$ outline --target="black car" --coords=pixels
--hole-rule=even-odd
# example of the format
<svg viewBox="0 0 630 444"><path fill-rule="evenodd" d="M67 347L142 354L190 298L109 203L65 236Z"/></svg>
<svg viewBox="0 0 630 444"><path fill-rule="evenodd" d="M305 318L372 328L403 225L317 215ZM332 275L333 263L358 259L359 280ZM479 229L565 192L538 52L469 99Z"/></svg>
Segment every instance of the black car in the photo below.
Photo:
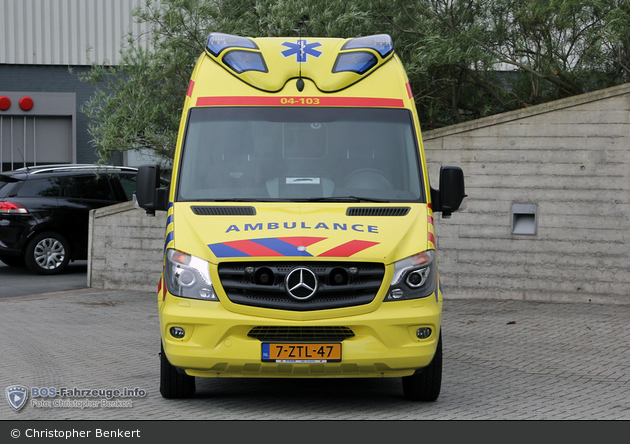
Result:
<svg viewBox="0 0 630 444"><path fill-rule="evenodd" d="M26 265L35 272L41 274L54 274L62 272L70 261L87 259L89 210L131 200L135 191L137 170L135 168L73 164L22 168L14 171L0 173L0 260L10 266Z"/></svg>

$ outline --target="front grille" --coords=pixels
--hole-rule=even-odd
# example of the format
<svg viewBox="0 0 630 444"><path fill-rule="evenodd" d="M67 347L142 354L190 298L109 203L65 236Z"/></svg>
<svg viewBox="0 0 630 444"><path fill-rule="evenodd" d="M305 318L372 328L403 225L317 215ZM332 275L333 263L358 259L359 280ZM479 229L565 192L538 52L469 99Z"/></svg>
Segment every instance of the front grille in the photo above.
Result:
<svg viewBox="0 0 630 444"><path fill-rule="evenodd" d="M410 207L353 207L347 209L346 215L349 216L405 216L410 212Z"/></svg>
<svg viewBox="0 0 630 444"><path fill-rule="evenodd" d="M247 336L263 341L306 341L310 342L319 341L341 341L355 336L353 331L347 327L322 326L320 327L305 327L261 326L252 328Z"/></svg>
<svg viewBox="0 0 630 444"><path fill-rule="evenodd" d="M385 271L383 263L322 262L231 262L219 264L218 271L221 284L231 302L238 304L258 307L297 311L307 311L329 309L362 305L372 302L381 286ZM285 277L298 266L310 269L315 274L317 281L317 292L307 299L297 299L290 296L285 289Z"/></svg>

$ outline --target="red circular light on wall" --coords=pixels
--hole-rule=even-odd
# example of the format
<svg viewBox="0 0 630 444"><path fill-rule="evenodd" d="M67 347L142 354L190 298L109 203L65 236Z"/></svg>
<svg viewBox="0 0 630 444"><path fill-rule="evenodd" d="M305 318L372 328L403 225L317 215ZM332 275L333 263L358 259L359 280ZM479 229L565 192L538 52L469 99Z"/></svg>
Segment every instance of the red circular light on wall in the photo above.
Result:
<svg viewBox="0 0 630 444"><path fill-rule="evenodd" d="M0 96L0 110L4 111L8 109L11 105L11 101L8 97L4 96Z"/></svg>
<svg viewBox="0 0 630 444"><path fill-rule="evenodd" d="M23 96L19 101L19 105L22 110L27 111L31 110L33 108L34 102L32 98L27 96Z"/></svg>

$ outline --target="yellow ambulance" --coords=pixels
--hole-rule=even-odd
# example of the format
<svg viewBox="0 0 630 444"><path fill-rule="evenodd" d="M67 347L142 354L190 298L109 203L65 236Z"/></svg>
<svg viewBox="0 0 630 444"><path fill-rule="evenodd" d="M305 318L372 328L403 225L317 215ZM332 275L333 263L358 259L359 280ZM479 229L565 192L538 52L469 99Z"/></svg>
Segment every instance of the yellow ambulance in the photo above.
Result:
<svg viewBox="0 0 630 444"><path fill-rule="evenodd" d="M183 109L170 186L160 189L158 165L144 165L138 169L137 204L151 215L157 210L167 211L163 272L159 283L158 304L162 346L160 391L167 399L193 396L196 377L317 378L400 377L404 396L412 400L435 401L440 394L442 367L441 327L442 293L437 264L434 214L440 211L445 218L458 209L465 198L463 173L459 167L441 167L439 191L430 188L417 113L406 73L394 50L391 37L387 34L349 39L323 38L254 38L212 33L193 71Z"/></svg>

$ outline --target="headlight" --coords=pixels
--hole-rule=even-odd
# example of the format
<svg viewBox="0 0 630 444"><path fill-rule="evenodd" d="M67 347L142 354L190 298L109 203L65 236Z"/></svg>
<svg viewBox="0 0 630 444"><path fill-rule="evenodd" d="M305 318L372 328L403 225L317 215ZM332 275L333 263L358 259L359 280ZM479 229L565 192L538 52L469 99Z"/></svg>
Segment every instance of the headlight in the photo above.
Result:
<svg viewBox="0 0 630 444"><path fill-rule="evenodd" d="M182 252L178 250L169 249L166 253L165 275L165 279L168 290L171 294L181 297L214 301L219 301L213 288L209 273L209 263L202 259Z"/></svg>
<svg viewBox="0 0 630 444"><path fill-rule="evenodd" d="M428 250L423 252L399 261L394 264L394 273L390 287L387 295L384 301L390 301L421 298L429 296L435 292L437 280L436 251L432 250Z"/></svg>

